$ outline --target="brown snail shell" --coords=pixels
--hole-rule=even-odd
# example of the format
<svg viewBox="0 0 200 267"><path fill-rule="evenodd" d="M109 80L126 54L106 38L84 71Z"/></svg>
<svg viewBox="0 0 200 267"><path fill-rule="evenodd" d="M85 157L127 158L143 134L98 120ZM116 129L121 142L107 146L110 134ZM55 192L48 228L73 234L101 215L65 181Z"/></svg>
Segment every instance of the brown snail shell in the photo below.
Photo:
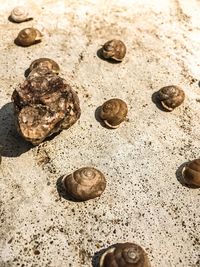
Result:
<svg viewBox="0 0 200 267"><path fill-rule="evenodd" d="M101 106L100 113L100 117L104 122L105 124L111 128L117 128L126 118L128 111L127 105L124 101L120 99L115 98L107 101Z"/></svg>
<svg viewBox="0 0 200 267"><path fill-rule="evenodd" d="M29 72L27 79L28 80L32 80L39 77L43 77L48 76L48 78L50 77L54 77L55 75L58 76L48 68L46 67L40 68L42 67L36 67L34 68L33 69L33 70Z"/></svg>
<svg viewBox="0 0 200 267"><path fill-rule="evenodd" d="M100 263L99 266L102 267L150 267L150 263L149 261L146 253L142 247L136 244L126 242L128 243L119 243L108 249L103 253L100 259Z"/></svg>
<svg viewBox="0 0 200 267"><path fill-rule="evenodd" d="M40 68L46 68L53 72L53 73L58 74L59 74L60 68L58 64L53 60L48 58L41 58L34 60L31 64L29 68L30 72L31 71L34 69L39 67Z"/></svg>
<svg viewBox="0 0 200 267"><path fill-rule="evenodd" d="M105 43L102 48L102 56L106 59L113 59L117 61L122 61L125 56L126 52L126 47L124 43L120 40L113 39Z"/></svg>
<svg viewBox="0 0 200 267"><path fill-rule="evenodd" d="M24 8L26 7L20 6L15 7L11 12L10 17L10 19L14 22L18 22L18 23L30 20L33 18L29 15L28 9Z"/></svg>
<svg viewBox="0 0 200 267"><path fill-rule="evenodd" d="M173 85L169 86L168 86L161 88L158 92L158 97L163 107L169 111L171 111L175 108L181 105L183 102L185 98L185 94L183 90L180 87Z"/></svg>
<svg viewBox="0 0 200 267"><path fill-rule="evenodd" d="M77 200L83 200L81 201L92 199L97 197L101 195L105 189L106 187L106 180L104 175L98 170L94 168L90 167L85 167L77 170L71 174L63 178L63 184L68 194Z"/></svg>
<svg viewBox="0 0 200 267"><path fill-rule="evenodd" d="M186 184L193 185L197 187L200 187L200 159L196 159L192 161L183 169L183 177Z"/></svg>
<svg viewBox="0 0 200 267"><path fill-rule="evenodd" d="M21 30L18 35L15 41L17 45L24 46L29 46L37 43L41 41L43 35L42 34L40 31L34 28L26 28L22 30Z"/></svg>

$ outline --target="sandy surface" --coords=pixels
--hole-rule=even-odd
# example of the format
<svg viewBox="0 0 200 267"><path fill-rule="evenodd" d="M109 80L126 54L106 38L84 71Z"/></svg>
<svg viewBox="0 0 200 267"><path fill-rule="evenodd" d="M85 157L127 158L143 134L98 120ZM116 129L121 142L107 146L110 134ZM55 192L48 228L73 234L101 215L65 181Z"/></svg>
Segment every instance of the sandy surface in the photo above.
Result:
<svg viewBox="0 0 200 267"><path fill-rule="evenodd" d="M199 0L190 0L92 1L26 1L34 14L35 20L20 24L12 23L7 19L10 11L19 1L1 1L0 14L0 60L1 64L0 73L1 80L0 95L0 144L2 148L2 163L0 167L0 221L0 267L32 267L77 267L96 266L99 251L114 243L132 241L142 245L148 253L153 267L200 267L200 189L192 189L180 184L180 165L199 156L200 134L200 89L198 84L200 75L200 23L199 19L200 5ZM11 96L13 91L24 79L24 72L33 60L40 57L49 57L57 61L61 68L61 76L66 78L79 95L82 112L80 120L68 130L64 131L51 140L45 142L37 147L32 147L18 136L15 129ZM106 175L107 187L101 198L81 203L73 202L59 196L60 188L59 184L61 176L83 166L95 166ZM116 130L110 130L102 127L95 117L95 110L106 100L115 96L126 101L129 108L129 120ZM153 103L152 98L153 93L162 87L171 84L181 85L187 95L183 105L170 113L164 112ZM101 60L97 55L97 51L104 42L113 38L119 38L127 44L127 56L121 64L114 64ZM19 31L28 26L38 27L44 34L43 42L27 48L17 47L13 42Z"/></svg>

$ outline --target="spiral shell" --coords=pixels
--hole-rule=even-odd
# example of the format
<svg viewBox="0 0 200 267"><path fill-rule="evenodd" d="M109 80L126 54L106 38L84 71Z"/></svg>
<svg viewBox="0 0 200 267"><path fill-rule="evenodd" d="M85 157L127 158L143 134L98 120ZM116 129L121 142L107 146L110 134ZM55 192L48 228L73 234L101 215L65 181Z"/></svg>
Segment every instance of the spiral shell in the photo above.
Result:
<svg viewBox="0 0 200 267"><path fill-rule="evenodd" d="M200 159L196 159L192 161L183 169L183 177L186 184L193 185L197 187L200 187Z"/></svg>
<svg viewBox="0 0 200 267"><path fill-rule="evenodd" d="M124 101L120 99L115 98L107 101L101 106L100 114L100 118L104 121L105 124L111 128L117 128L126 118L128 111L127 105Z"/></svg>
<svg viewBox="0 0 200 267"><path fill-rule="evenodd" d="M120 40L113 39L105 43L102 48L102 56L106 59L113 59L117 61L122 61L125 56L126 52L126 47L124 43Z"/></svg>
<svg viewBox="0 0 200 267"><path fill-rule="evenodd" d="M22 6L18 6L14 8L11 12L10 17L13 22L18 22L18 23L26 21L33 19L32 18L29 14L28 10L24 7Z"/></svg>
<svg viewBox="0 0 200 267"><path fill-rule="evenodd" d="M39 67L40 68L46 68L53 72L53 73L58 74L59 74L60 69L58 64L53 60L48 58L41 58L34 60L31 64L29 68L30 72L31 71L34 69Z"/></svg>
<svg viewBox="0 0 200 267"><path fill-rule="evenodd" d="M30 71L28 75L27 80L31 80L39 77L43 78L48 76L48 78L53 77L56 75L56 74L52 72L52 71L47 68L35 67L37 68L35 68L31 71Z"/></svg>
<svg viewBox="0 0 200 267"><path fill-rule="evenodd" d="M173 85L169 86L168 86L161 88L158 92L158 97L163 107L169 111L171 111L175 108L181 105L183 102L185 98L185 94L183 90L180 87Z"/></svg>
<svg viewBox="0 0 200 267"><path fill-rule="evenodd" d="M80 169L79 169L69 175L64 177L63 180L63 184L68 194L70 195L77 200L83 200L81 201L92 199L97 197L101 195L105 189L106 187L106 181L104 175L98 170L94 168L89 167L85 167Z"/></svg>
<svg viewBox="0 0 200 267"><path fill-rule="evenodd" d="M29 46L37 43L41 41L43 35L42 34L40 31L34 28L26 28L22 30L21 30L18 35L15 41L17 45L24 46Z"/></svg>
<svg viewBox="0 0 200 267"><path fill-rule="evenodd" d="M108 249L103 253L100 259L100 262L99 266L102 267L150 267L150 263L148 259L147 255L143 248L136 244L126 242L128 243L119 243Z"/></svg>

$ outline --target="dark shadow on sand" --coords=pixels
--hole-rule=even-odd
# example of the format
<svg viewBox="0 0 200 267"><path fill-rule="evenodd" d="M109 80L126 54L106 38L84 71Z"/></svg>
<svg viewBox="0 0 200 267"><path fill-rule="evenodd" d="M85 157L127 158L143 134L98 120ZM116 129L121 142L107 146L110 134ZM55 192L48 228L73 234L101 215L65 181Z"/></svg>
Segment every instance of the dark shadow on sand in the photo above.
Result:
<svg viewBox="0 0 200 267"><path fill-rule="evenodd" d="M82 202L84 201L80 201L75 199L67 193L65 189L62 180L63 182L64 175L60 177L59 177L56 183L56 187L58 194L60 198L64 198L66 200L73 202Z"/></svg>
<svg viewBox="0 0 200 267"><path fill-rule="evenodd" d="M8 21L13 22L11 23L19 24L33 20L33 18L29 18L24 21L18 22L14 21L11 16L11 14L8 18Z"/></svg>
<svg viewBox="0 0 200 267"><path fill-rule="evenodd" d="M103 255L105 251L116 246L118 244L114 244L106 248L100 250L96 252L95 253L93 257L92 258L92 267L99 267L100 265L99 266L101 256Z"/></svg>
<svg viewBox="0 0 200 267"><path fill-rule="evenodd" d="M14 111L13 103L12 102L5 104L0 110L0 154L4 157L17 157L26 152L33 147L33 145L22 138L17 131L17 127L16 127Z"/></svg>

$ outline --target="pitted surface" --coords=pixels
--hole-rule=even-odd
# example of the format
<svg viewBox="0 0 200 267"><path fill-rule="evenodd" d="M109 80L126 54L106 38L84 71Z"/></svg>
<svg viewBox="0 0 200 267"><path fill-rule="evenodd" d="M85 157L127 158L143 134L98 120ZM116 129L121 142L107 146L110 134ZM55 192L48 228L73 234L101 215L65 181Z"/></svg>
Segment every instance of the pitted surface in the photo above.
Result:
<svg viewBox="0 0 200 267"><path fill-rule="evenodd" d="M200 190L186 187L180 183L180 168L183 163L199 157L200 137L199 129L200 113L199 63L200 53L200 24L199 20L200 4L198 0L167 0L163 1L155 0L130 1L126 0L114 1L19 1L2 1L0 10L1 60L0 115L0 140L2 159L0 167L0 186L1 190L0 203L0 267L59 267L63 266L80 267L96 266L95 253L115 243L128 242L136 242L147 251L153 267L200 267ZM80 100L82 113L79 121L69 129L36 147L32 146L20 138L15 129L11 94L25 78L24 74L32 61L41 57L51 58L59 64L61 71L60 76L64 78L78 94ZM59 178L85 166L92 166L103 172L107 180L107 188L100 198L84 202L74 202L62 197ZM118 129L112 130L103 127L95 117L96 109L109 98L120 98L128 104L128 121L123 123ZM172 84L180 86L185 92L186 98L183 104L171 113L160 110L153 101L152 95L161 88ZM97 52L105 42L112 39L120 39L126 44L127 52L122 63L113 64L99 58ZM42 42L26 48L16 46L13 41L21 29L32 26L38 28L44 35ZM26 2L30 6L34 15L34 20L19 24L8 21L8 16L13 7Z"/></svg>

